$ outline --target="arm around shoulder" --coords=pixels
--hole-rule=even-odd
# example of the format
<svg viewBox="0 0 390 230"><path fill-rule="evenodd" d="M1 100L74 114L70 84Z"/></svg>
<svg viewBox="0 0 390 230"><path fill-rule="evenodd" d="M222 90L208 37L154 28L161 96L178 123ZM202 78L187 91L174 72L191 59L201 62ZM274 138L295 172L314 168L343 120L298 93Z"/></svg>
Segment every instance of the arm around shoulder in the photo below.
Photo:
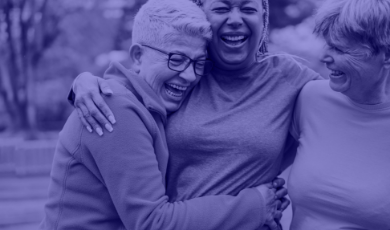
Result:
<svg viewBox="0 0 390 230"><path fill-rule="evenodd" d="M170 203L165 193L165 187L155 154L152 131L147 125L148 119L143 110L123 96L114 94L111 98L107 98L107 102L117 116L118 124L114 132L105 134L101 137L85 132L84 141L98 167L120 217L127 229L159 229L196 230L201 229L205 230L222 229L226 230L241 229L256 229L264 223L264 206L263 201L255 189L246 189L236 196L223 195L202 197L189 200Z"/></svg>

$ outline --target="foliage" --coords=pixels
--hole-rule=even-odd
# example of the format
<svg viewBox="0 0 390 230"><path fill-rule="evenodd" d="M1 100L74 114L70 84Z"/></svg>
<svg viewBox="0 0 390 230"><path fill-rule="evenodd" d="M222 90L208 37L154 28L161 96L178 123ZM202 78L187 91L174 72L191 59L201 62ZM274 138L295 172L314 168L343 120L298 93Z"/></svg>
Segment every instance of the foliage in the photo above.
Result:
<svg viewBox="0 0 390 230"><path fill-rule="evenodd" d="M127 51L131 43L131 34L133 17L137 10L147 0L0 0L0 131L15 131L26 130L33 134L37 130L60 129L73 107L65 100L73 80L80 72L89 71L100 76L111 60L124 61L127 57ZM317 47L315 38L311 36L311 27L310 20L305 20L311 14L318 0L270 0L271 13L271 31L270 36L272 49L276 51L287 51L314 60L316 49L307 49L304 44L312 44ZM319 63L316 58L313 63Z"/></svg>

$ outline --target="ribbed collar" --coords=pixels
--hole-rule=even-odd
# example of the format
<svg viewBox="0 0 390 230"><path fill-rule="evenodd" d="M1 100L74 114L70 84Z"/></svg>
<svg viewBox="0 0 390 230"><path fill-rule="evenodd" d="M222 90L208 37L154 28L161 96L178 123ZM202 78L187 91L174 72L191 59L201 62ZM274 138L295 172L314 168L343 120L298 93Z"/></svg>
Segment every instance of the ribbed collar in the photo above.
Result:
<svg viewBox="0 0 390 230"><path fill-rule="evenodd" d="M164 124L166 124L167 120L167 112L162 102L153 89L149 86L145 80L138 76L139 75L130 69L128 69L121 64L117 62L111 62L109 67L106 71L104 75L104 79L113 79L118 81L122 84L133 93L142 104L151 112L156 113L160 115Z"/></svg>
<svg viewBox="0 0 390 230"><path fill-rule="evenodd" d="M349 102L355 106L365 110L372 110L370 111L383 110L390 109L390 101L387 101L382 103L370 105L368 104L361 104L354 101L346 95L342 94L345 98L346 97Z"/></svg>

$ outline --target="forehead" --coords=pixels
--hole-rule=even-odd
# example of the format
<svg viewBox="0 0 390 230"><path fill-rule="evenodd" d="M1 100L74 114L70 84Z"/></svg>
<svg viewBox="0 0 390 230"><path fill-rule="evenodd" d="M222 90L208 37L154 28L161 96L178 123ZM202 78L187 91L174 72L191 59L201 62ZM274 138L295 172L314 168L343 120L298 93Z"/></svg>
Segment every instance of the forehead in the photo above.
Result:
<svg viewBox="0 0 390 230"><path fill-rule="evenodd" d="M186 34L180 33L171 34L168 39L170 41L166 43L165 47L159 47L162 49L166 50L167 52L174 53L180 53L185 55L193 59L199 58L200 57L204 57L206 54L206 44L207 44L206 40L200 37L194 36L190 36Z"/></svg>
<svg viewBox="0 0 390 230"><path fill-rule="evenodd" d="M254 4L260 6L262 6L262 0L204 0L204 3L208 5L210 5L216 3L224 3L230 5L239 5L250 4Z"/></svg>

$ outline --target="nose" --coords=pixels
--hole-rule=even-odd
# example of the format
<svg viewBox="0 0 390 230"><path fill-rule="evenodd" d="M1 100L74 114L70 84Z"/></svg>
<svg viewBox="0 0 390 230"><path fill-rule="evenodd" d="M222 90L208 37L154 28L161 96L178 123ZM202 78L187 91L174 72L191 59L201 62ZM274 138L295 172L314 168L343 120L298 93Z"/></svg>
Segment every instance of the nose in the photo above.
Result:
<svg viewBox="0 0 390 230"><path fill-rule="evenodd" d="M325 50L320 59L321 61L322 62L326 64L331 63L334 61L333 58L329 52L330 51Z"/></svg>
<svg viewBox="0 0 390 230"><path fill-rule="evenodd" d="M179 76L186 81L186 82L191 83L197 79L197 76L195 75L194 68L194 63L191 63L184 71L180 72Z"/></svg>
<svg viewBox="0 0 390 230"><path fill-rule="evenodd" d="M229 12L228 21L227 19L227 24L233 27L238 27L242 25L243 23L242 16L240 10L236 7Z"/></svg>

